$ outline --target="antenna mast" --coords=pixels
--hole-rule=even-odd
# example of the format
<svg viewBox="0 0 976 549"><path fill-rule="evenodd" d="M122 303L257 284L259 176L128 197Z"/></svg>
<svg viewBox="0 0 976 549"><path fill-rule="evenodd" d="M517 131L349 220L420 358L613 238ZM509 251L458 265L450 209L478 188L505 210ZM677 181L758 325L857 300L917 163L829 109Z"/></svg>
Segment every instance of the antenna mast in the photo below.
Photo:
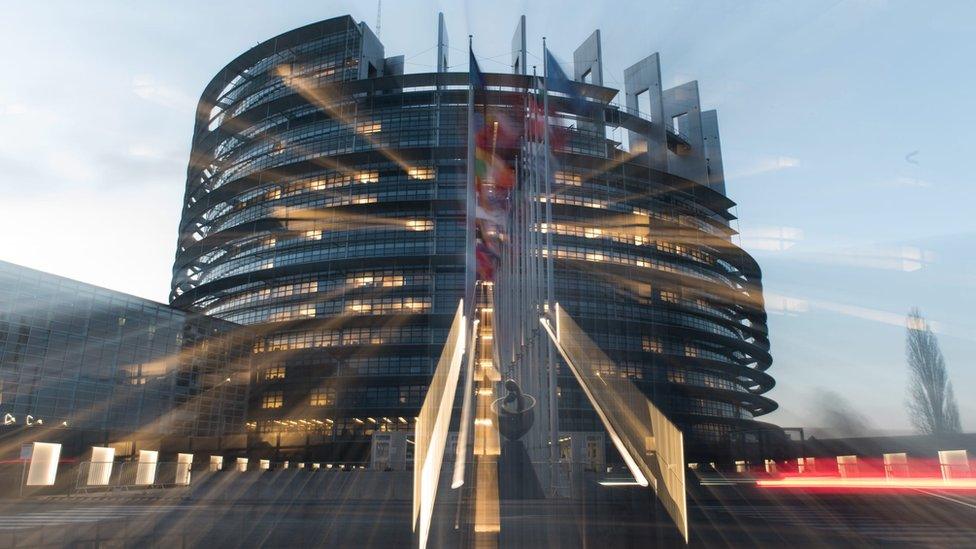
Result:
<svg viewBox="0 0 976 549"><path fill-rule="evenodd" d="M378 0L377 4L376 25L376 32L377 38L381 38L381 14L382 0Z"/></svg>

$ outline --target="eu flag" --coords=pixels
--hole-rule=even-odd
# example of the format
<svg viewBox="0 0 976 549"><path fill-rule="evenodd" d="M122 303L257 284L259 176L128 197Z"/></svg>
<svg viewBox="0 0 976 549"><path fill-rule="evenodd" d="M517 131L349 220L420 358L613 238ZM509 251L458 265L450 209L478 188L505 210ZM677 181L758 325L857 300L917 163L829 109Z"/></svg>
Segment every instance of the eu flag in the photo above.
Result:
<svg viewBox="0 0 976 549"><path fill-rule="evenodd" d="M549 91L565 94L570 98L577 113L589 116L595 116L600 109L600 105L586 100L580 91L578 87L573 84L549 50L547 48L545 52L547 69L545 87Z"/></svg>
<svg viewBox="0 0 976 549"><path fill-rule="evenodd" d="M483 89L485 85L484 75L480 69L472 50L469 47L469 71L470 75L469 77L471 85L476 89Z"/></svg>

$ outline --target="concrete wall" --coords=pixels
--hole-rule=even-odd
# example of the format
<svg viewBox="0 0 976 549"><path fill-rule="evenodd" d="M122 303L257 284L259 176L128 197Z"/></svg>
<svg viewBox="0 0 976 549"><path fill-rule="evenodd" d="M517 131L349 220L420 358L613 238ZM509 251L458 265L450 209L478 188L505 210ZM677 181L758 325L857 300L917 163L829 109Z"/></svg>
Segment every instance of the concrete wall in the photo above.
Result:
<svg viewBox="0 0 976 549"><path fill-rule="evenodd" d="M706 169L702 123L698 85L697 81L692 81L663 91L663 98L664 120L666 124L672 125L675 117L681 115L679 133L690 145L690 149L679 148L679 153L668 152L668 168L671 173L704 185L708 184Z"/></svg>

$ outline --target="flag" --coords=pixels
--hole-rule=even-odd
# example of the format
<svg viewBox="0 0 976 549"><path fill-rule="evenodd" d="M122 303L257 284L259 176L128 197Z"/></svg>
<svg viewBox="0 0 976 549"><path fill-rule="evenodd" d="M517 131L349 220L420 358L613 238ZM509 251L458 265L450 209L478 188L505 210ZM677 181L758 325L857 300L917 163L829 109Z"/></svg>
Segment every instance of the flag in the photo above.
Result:
<svg viewBox="0 0 976 549"><path fill-rule="evenodd" d="M581 93L579 87L575 85L567 76L549 50L547 48L545 52L546 68L546 90L566 94L571 99L575 112L587 116L594 116L598 114L601 107L598 103L588 102Z"/></svg>
<svg viewBox="0 0 976 549"><path fill-rule="evenodd" d="M475 89L485 89L485 81L484 76L478 64L471 48L469 46L469 79L471 86Z"/></svg>

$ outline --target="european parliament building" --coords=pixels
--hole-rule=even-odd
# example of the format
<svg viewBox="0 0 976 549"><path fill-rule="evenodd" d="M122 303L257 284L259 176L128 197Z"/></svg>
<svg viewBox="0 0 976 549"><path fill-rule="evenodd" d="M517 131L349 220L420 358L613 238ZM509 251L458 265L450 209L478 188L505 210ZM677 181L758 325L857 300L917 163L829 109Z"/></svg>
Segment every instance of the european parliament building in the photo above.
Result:
<svg viewBox="0 0 976 549"><path fill-rule="evenodd" d="M250 433L277 446L356 443L379 431L411 431L464 286L469 74L448 71L450 47L443 20L438 28L437 72L404 74L404 56L389 56L370 27L345 15L295 29L258 44L229 62L206 87L198 104L172 283L171 305L251 327L255 333L247 425ZM733 242L733 203L726 195L716 111L701 111L696 81L665 89L657 53L626 68L623 91L604 86L602 47L598 30L573 51L573 87L586 103L554 93L550 106L564 138L554 144L552 185L550 223L533 229L550 234L556 300L615 362L613 374L629 378L684 431L689 460L727 459L731 434L773 427L755 420L777 407L765 394L774 386L760 271L756 262ZM523 17L512 42L511 71L486 74L480 109L500 111L541 88L530 72ZM597 431L601 424L568 371L559 368L558 415L559 431Z"/></svg>

